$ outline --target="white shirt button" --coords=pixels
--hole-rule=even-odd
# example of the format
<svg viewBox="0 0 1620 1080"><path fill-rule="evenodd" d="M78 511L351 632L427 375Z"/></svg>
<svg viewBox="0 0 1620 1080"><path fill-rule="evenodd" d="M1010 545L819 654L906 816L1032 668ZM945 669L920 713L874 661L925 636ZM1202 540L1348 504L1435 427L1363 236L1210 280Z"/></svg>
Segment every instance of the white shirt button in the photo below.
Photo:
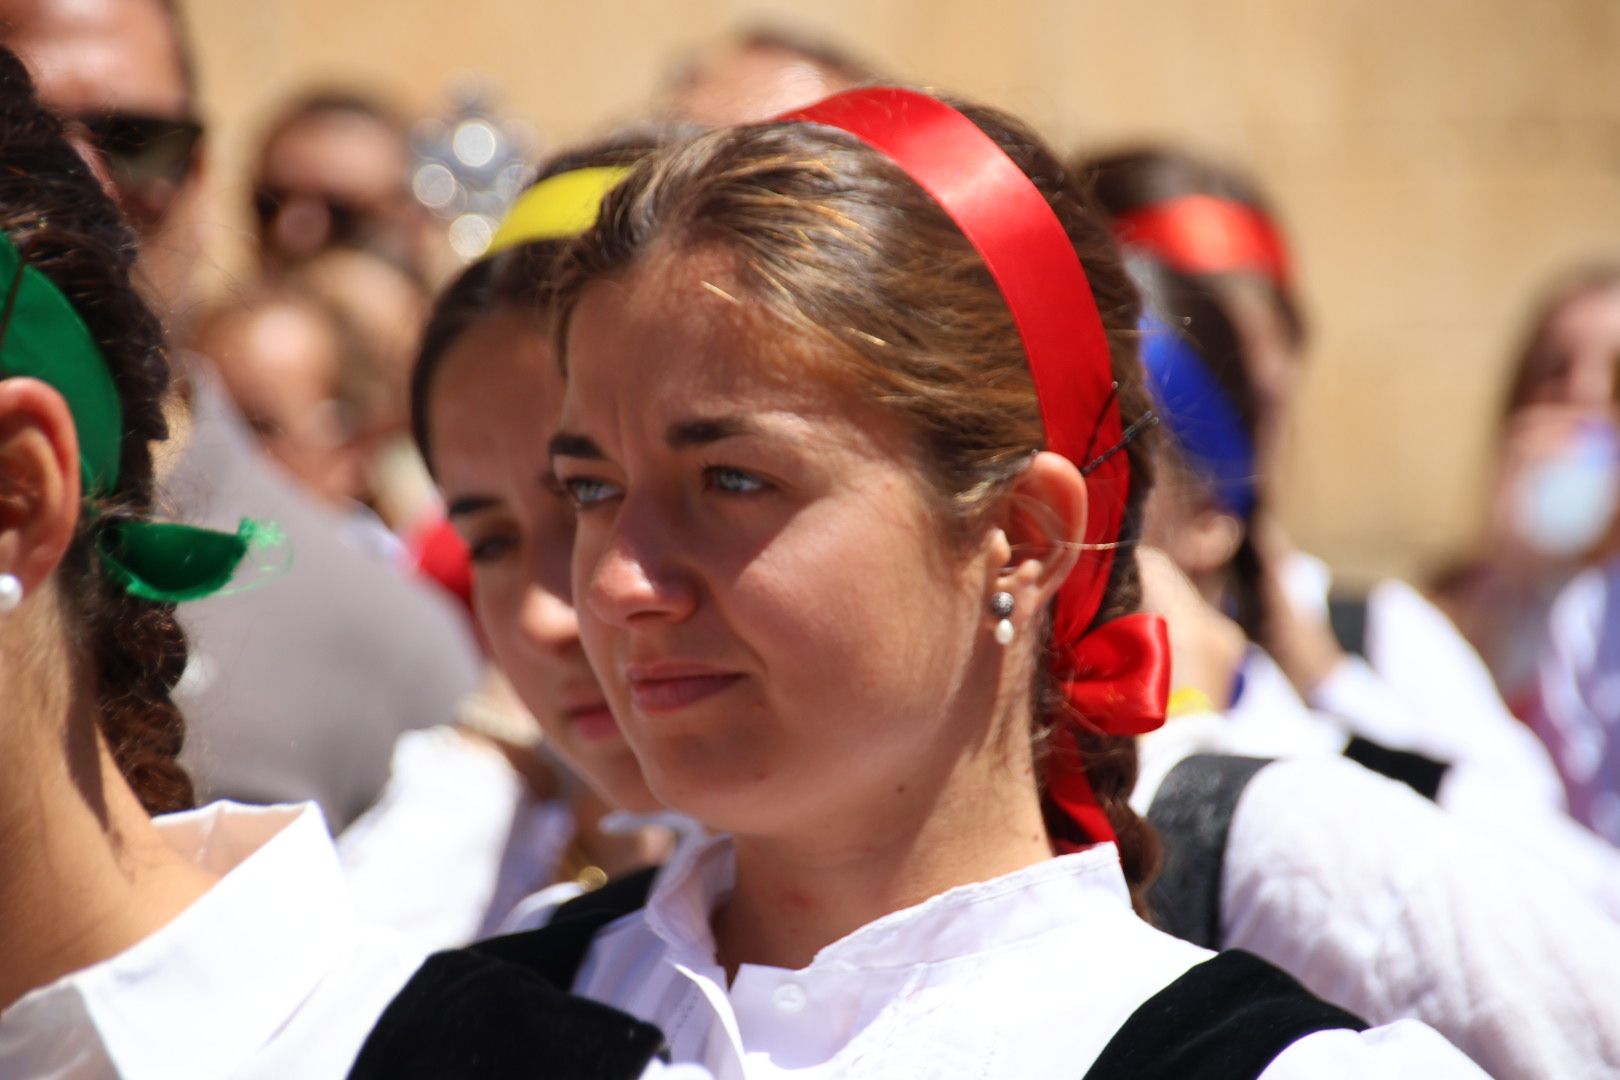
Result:
<svg viewBox="0 0 1620 1080"><path fill-rule="evenodd" d="M775 989L772 996L773 1002L778 1011L790 1015L800 1013L807 1005L807 994L801 986L793 983L784 983Z"/></svg>

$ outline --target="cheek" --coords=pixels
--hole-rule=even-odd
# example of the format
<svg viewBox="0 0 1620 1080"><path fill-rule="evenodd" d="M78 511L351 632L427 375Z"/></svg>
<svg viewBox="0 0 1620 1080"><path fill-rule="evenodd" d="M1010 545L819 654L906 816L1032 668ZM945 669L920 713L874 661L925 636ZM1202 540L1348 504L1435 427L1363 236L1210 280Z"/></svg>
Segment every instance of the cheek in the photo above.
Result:
<svg viewBox="0 0 1620 1080"><path fill-rule="evenodd" d="M521 607L525 585L515 567L503 565L475 570L473 593L474 614L494 661L512 685L526 708L545 724L555 707L555 680L541 656L525 645L521 623Z"/></svg>
<svg viewBox="0 0 1620 1080"><path fill-rule="evenodd" d="M568 595L573 599L581 644L592 663L599 670L612 668L605 644L607 628L595 617L590 599L590 586L602 551L604 534L599 522L591 517L581 518L572 533L571 544L564 557L558 560L560 574L564 577ZM599 655L603 663L596 663Z"/></svg>
<svg viewBox="0 0 1620 1080"><path fill-rule="evenodd" d="M943 556L918 542L931 523L916 513L894 509L904 502L861 501L857 511L807 515L782 534L736 580L733 617L749 626L776 685L793 694L785 708L797 701L824 703L830 698L862 703L865 711L905 710L913 698L926 710L960 681L966 650L972 639L972 608L964 586L952 587L952 573ZM816 724L833 722L823 715Z"/></svg>

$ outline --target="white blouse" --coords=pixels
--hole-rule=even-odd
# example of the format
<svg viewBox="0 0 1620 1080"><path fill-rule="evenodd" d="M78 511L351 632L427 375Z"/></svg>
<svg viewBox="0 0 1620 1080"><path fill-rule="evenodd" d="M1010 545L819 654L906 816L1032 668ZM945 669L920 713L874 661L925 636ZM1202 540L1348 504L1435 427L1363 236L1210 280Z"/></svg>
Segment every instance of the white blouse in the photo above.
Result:
<svg viewBox="0 0 1620 1080"><path fill-rule="evenodd" d="M1377 1024L1411 1017L1431 1025L1499 1080L1620 1074L1620 926L1602 916L1555 874L1524 858L1523 849L1472 829L1407 788L1336 756L1319 754L1274 762L1250 779L1236 807L1222 869L1223 945L1252 951L1292 974L1314 992ZM1237 726L1215 713L1177 717L1164 728L1139 739L1142 776L1131 803L1143 812L1172 767L1192 753L1254 753L1257 747Z"/></svg>
<svg viewBox="0 0 1620 1080"><path fill-rule="evenodd" d="M595 938L574 991L625 1010L663 1027L677 1062L701 1062L721 1080L779 1077L1072 1077L1082 1075L1133 1009L1209 954L1153 929L1134 915L1114 845L1099 845L984 882L963 886L877 920L825 948L801 971L744 964L729 987L715 956L710 914L735 881L732 847L724 837L682 850L661 875L646 907L609 925ZM1272 1080L1384 1077L1480 1077L1478 1070L1433 1031L1411 1020L1361 1033L1334 1031L1311 1034L1283 1052L1262 1075Z"/></svg>
<svg viewBox="0 0 1620 1080"><path fill-rule="evenodd" d="M340 835L338 848L357 908L366 920L397 929L430 950L458 947L499 931L516 908L535 892L552 885L576 825L565 800L535 800L524 781L496 748L446 726L405 733L395 744L389 781L379 801ZM563 901L579 893L579 888L568 885L554 897Z"/></svg>
<svg viewBox="0 0 1620 1080"><path fill-rule="evenodd" d="M1436 795L1436 804L1479 836L1492 838L1514 851L1517 859L1537 863L1539 872L1566 884L1608 917L1620 922L1620 851L1557 807L1523 790L1505 785L1502 770L1472 757L1449 764ZM1271 658L1258 648L1252 648L1243 668L1243 690L1219 732L1219 752L1269 757L1341 753L1354 726L1307 705ZM1369 675L1376 690L1379 680Z"/></svg>
<svg viewBox="0 0 1620 1080"><path fill-rule="evenodd" d="M1563 786L1547 748L1507 707L1483 661L1447 617L1411 587L1394 579L1377 582L1367 594L1367 657L1347 656L1310 695L1311 706L1345 720L1353 732L1387 747L1416 752L1444 762L1462 764L1489 778L1499 793L1512 791L1525 800L1560 809L1564 806ZM1298 553L1285 567L1285 584L1294 602L1326 619L1331 575L1324 563Z"/></svg>
<svg viewBox="0 0 1620 1080"><path fill-rule="evenodd" d="M159 817L155 822L168 844L198 865L223 876L212 888L163 928L116 956L32 991L0 1015L0 1076L36 1080L214 1080L218 1078L343 1078L378 1016L423 960L423 953L392 932L366 926L356 917L322 815L314 805L250 807L221 801L202 809Z"/></svg>

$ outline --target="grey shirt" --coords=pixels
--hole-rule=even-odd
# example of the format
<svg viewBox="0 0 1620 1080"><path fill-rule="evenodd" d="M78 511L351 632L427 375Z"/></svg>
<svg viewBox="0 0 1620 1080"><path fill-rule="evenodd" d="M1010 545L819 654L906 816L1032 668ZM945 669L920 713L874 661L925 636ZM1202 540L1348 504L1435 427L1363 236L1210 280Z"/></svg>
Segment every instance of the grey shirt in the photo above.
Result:
<svg viewBox="0 0 1620 1080"><path fill-rule="evenodd" d="M206 361L191 357L192 421L188 441L165 481L160 511L181 520L233 531L242 516L273 522L285 533L291 558L287 567L262 586L182 605L179 616L191 642L191 661L175 696L189 722L184 760L197 782L200 796L262 803L313 800L320 804L335 834L372 804L386 782L393 743L401 732L449 721L456 703L478 684L479 660L466 620L442 595L376 556L364 554L342 538L343 517L304 493L261 452ZM268 553L268 562L287 562L288 551Z"/></svg>

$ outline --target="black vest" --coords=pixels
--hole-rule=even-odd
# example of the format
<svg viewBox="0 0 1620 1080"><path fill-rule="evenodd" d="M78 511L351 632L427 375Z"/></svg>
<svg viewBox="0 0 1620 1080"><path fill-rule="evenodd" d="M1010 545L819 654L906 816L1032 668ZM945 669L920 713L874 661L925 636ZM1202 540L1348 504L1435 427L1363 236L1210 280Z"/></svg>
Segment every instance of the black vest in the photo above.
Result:
<svg viewBox="0 0 1620 1080"><path fill-rule="evenodd" d="M494 1078L536 1075L551 1078L638 1076L663 1046L658 1030L601 1005L566 995L597 931L644 905L654 876L650 870L618 880L562 906L546 927L433 956L395 1000L368 1041L350 1078ZM1232 950L1199 964L1143 1003L1114 1035L1082 1080L1252 1080L1290 1044L1313 1032L1330 1029L1365 1030L1365 1022L1313 996L1287 974L1249 953Z"/></svg>

